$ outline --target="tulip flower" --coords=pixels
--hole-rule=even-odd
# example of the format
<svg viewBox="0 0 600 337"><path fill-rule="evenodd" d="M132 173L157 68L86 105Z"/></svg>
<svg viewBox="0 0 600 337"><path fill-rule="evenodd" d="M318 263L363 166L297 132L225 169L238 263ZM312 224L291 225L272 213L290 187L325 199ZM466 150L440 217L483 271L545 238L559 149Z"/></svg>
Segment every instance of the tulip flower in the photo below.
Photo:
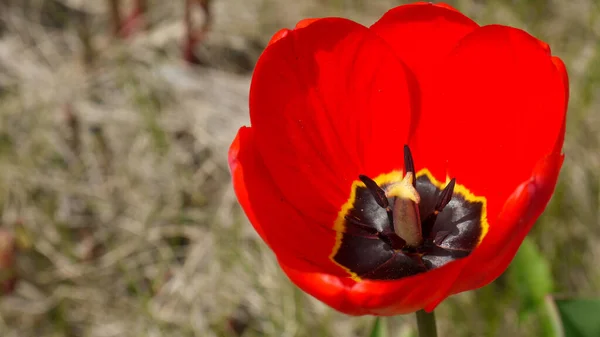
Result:
<svg viewBox="0 0 600 337"><path fill-rule="evenodd" d="M251 83L249 102L251 127L242 127L230 148L229 161L235 192L250 222L278 259L280 266L293 283L312 296L345 314L387 316L433 309L448 296L484 286L500 276L552 196L563 160L562 150L568 95L568 77L562 60L552 55L548 45L519 29L498 25L481 26L446 4L417 3L393 8L369 28L342 18L310 19L276 33L259 59Z"/></svg>

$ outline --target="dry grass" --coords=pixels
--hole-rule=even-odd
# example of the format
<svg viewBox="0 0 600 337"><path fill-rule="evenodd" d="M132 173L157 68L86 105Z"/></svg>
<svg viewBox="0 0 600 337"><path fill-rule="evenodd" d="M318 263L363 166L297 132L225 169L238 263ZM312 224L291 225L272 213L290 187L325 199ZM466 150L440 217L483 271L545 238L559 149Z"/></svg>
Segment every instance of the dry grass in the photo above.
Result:
<svg viewBox="0 0 600 337"><path fill-rule="evenodd" d="M332 311L294 288L280 271L273 256L248 225L232 194L225 152L238 127L247 123L247 94L252 66L271 33L306 16L341 15L369 24L395 2L379 0L376 5L357 0L288 1L284 0L213 0L214 26L199 52L206 65L192 68L179 60L184 1L151 1L151 29L124 43L110 37L109 20L102 1L52 0L0 1L0 226L18 237L17 271L20 280L14 293L0 298L0 336L235 336L244 327L243 336L362 336L372 321L368 318L350 318ZM579 296L599 296L600 273L593 263L600 253L595 243L600 237L599 217L600 195L600 117L595 111L599 106L600 62L598 4L591 0L570 1L492 2L462 0L450 2L481 23L499 22L521 27L546 40L566 62L571 74L572 97L565 151L567 158L556 197L532 236L551 262L558 291ZM535 321L518 325L519 300L502 279L479 291L458 295L440 306L440 323L447 336L523 335L535 328ZM408 334L412 316L392 319L392 331L399 335ZM90 55L82 41L88 41L93 51ZM495 316L494 325L485 323Z"/></svg>

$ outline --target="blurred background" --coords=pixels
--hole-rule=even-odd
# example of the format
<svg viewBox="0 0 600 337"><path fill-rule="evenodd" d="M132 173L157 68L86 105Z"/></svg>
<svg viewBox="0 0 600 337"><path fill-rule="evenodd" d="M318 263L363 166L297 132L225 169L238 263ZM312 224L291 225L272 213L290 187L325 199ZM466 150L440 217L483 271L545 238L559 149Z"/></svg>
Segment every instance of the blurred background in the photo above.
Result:
<svg viewBox="0 0 600 337"><path fill-rule="evenodd" d="M247 96L253 66L272 34L282 27L291 27L303 17L343 16L368 25L401 1L333 0L204 0L140 1L29 0L0 0L0 336L158 336L366 336L373 321L371 317L352 318L339 314L296 289L281 272L272 254L251 228L234 198L225 153L238 128L248 122ZM500 23L522 28L550 44L554 54L564 59L571 77L571 97L565 148L566 158L557 191L546 213L539 221L508 271L490 286L450 298L436 310L442 336L547 336L548 293L561 297L591 298L600 295L599 243L600 175L600 4L595 0L478 1L447 1L481 24ZM414 317L410 315L387 320L393 336L414 336Z"/></svg>

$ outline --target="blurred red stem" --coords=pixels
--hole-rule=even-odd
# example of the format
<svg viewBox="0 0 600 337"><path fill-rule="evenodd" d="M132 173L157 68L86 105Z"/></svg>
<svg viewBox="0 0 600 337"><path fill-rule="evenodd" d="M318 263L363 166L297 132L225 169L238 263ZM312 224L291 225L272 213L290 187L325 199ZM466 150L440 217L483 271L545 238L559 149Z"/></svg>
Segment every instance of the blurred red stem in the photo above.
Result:
<svg viewBox="0 0 600 337"><path fill-rule="evenodd" d="M125 38L129 37L143 28L144 22L144 15L147 10L147 0L135 0L131 12L123 20L121 13L121 0L109 0L110 11L113 34L118 37Z"/></svg>
<svg viewBox="0 0 600 337"><path fill-rule="evenodd" d="M110 13L112 29L115 36L118 36L120 32L121 28L120 2L120 0L108 0L109 9Z"/></svg>
<svg viewBox="0 0 600 337"><path fill-rule="evenodd" d="M183 53L183 57L186 62L193 64L201 63L194 52L195 48L204 38L212 22L211 11L210 13L209 4L210 0L186 0L185 7L184 21L185 29L185 39ZM196 6L199 6L204 14L204 22L199 28L195 29L193 19L192 12Z"/></svg>

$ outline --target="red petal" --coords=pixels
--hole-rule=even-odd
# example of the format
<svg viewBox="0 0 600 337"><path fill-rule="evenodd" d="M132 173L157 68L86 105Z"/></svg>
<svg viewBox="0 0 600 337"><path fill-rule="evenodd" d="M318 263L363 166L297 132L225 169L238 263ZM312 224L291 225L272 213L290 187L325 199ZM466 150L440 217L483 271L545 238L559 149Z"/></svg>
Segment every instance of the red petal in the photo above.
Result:
<svg viewBox="0 0 600 337"><path fill-rule="evenodd" d="M291 280L304 291L337 310L350 315L364 315L369 314L373 315L388 316L410 313L424 308L430 311L449 295L454 281L458 277L467 259L462 259L425 273L405 278L395 281L364 281L357 283L346 277L339 277L317 272L303 272L281 263L282 268Z"/></svg>
<svg viewBox="0 0 600 337"><path fill-rule="evenodd" d="M493 220L508 197L519 184L529 178L537 161L561 147L564 130L566 101L563 70L556 67L549 52L537 39L518 29L495 25L480 28L465 37L437 71L437 80L428 100L423 101L422 113L415 141L415 152L427 157L432 161L446 162L448 174L477 195L486 197L488 202L488 219Z"/></svg>
<svg viewBox="0 0 600 337"><path fill-rule="evenodd" d="M364 315L370 313L366 309L349 302L348 297L353 286L357 283L348 277L339 277L324 273L316 272L304 272L289 266L284 263L280 263L282 269L294 284L307 293L328 305L334 309L350 315Z"/></svg>
<svg viewBox="0 0 600 337"><path fill-rule="evenodd" d="M266 49L256 67L250 93L250 115L258 151L266 169L259 174L271 176L287 201L315 224L331 228L342 206L349 197L352 182L361 174L372 176L402 168L402 146L407 140L407 134L411 121L411 103L403 66L389 49L387 45L367 28L348 20L331 18L314 21L304 28L293 30Z"/></svg>
<svg viewBox="0 0 600 337"><path fill-rule="evenodd" d="M295 29L304 28L313 23L319 20L322 20L319 18L308 18L300 21L296 24Z"/></svg>
<svg viewBox="0 0 600 337"><path fill-rule="evenodd" d="M449 54L458 41L478 27L476 23L451 7L443 4L419 3L395 7L381 17L370 29L375 32L387 42L417 77L421 81L425 75L431 75L432 68Z"/></svg>
<svg viewBox="0 0 600 337"><path fill-rule="evenodd" d="M436 70L461 39L479 27L476 23L453 8L445 4L418 3L407 5L399 6L389 11L370 28L384 39L409 68L420 88L421 100L429 100L428 96L432 91L431 87L437 80L439 74ZM444 161L427 161L428 158L432 158L432 154L413 151L415 162L420 168L424 165L439 179L444 179L445 170ZM411 130L411 136L419 123L415 121ZM435 138L442 144L441 134Z"/></svg>
<svg viewBox="0 0 600 337"><path fill-rule="evenodd" d="M564 157L558 153L554 153L538 162L531 178L517 187L508 200L484 240L468 259L468 265L462 272L451 292L456 293L481 287L491 282L503 273L514 257L523 240L545 208L554 190L558 176Z"/></svg>
<svg viewBox="0 0 600 337"><path fill-rule="evenodd" d="M285 28L278 31L278 32L273 35L268 44L269 45L270 45L278 41L289 34L292 30ZM296 24L295 29L303 28L321 19L317 18L313 18L309 19L304 19L300 21Z"/></svg>
<svg viewBox="0 0 600 337"><path fill-rule="evenodd" d="M568 108L568 103L570 95L569 88L569 80L567 71L565 65L561 59L557 57L553 56L552 61L557 70L561 76L563 84L564 96L564 111L566 112ZM556 141L553 152L556 153L561 153L564 141L564 137L566 128L566 123L563 123L561 131L559 132L559 136Z"/></svg>
<svg viewBox="0 0 600 337"><path fill-rule="evenodd" d="M285 37L289 34L290 30L286 28L280 30L272 36L268 44L269 45L273 44L281 39Z"/></svg>
<svg viewBox="0 0 600 337"><path fill-rule="evenodd" d="M555 66L558 70L562 77L563 83L563 87L565 91L565 112L567 109L567 105L569 98L569 82L568 73L566 69L565 65L561 59L557 57L552 57L552 60Z"/></svg>
<svg viewBox="0 0 600 337"><path fill-rule="evenodd" d="M232 173L234 188L239 201L250 221L258 233L271 248L280 260L298 269L312 271L316 270L341 275L348 274L330 260L329 256L334 245L336 232L314 225L293 207L277 188L269 176L264 174L266 169L255 149L253 128L241 128L230 149L229 156L229 163Z"/></svg>

